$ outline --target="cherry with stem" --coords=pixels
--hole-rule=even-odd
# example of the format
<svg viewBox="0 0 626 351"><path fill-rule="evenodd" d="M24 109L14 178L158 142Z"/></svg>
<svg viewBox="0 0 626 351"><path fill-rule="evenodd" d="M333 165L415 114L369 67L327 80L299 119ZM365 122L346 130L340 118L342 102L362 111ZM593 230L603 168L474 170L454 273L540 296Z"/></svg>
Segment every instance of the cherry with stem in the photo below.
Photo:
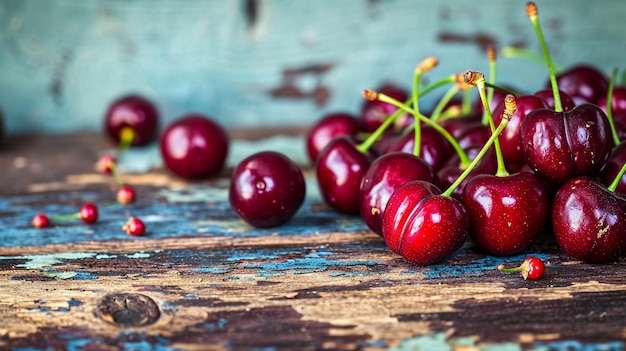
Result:
<svg viewBox="0 0 626 351"><path fill-rule="evenodd" d="M520 266L511 268L507 268L503 265L499 265L497 268L500 272L505 273L511 273L520 272L524 280L528 279L533 280L537 280L542 278L544 274L545 270L545 264L540 258L533 256L524 259L524 260Z"/></svg>

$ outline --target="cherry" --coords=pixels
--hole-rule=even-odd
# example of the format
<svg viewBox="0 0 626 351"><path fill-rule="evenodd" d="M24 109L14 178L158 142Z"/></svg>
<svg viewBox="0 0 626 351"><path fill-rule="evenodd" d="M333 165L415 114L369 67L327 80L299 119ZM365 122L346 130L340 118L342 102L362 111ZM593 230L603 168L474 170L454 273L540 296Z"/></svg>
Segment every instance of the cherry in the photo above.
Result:
<svg viewBox="0 0 626 351"><path fill-rule="evenodd" d="M367 100L363 102L361 110L361 117L364 129L368 132L373 132L378 129L387 118L395 113L398 109L398 108L390 104L374 100ZM408 99L408 93L402 88L394 84L388 83L381 85L377 90L399 101L404 101ZM400 128L410 125L412 121L404 114L403 118L396 120Z"/></svg>
<svg viewBox="0 0 626 351"><path fill-rule="evenodd" d="M626 162L626 142L622 142L612 150L610 157L604 165L600 172L599 177L601 181L605 186L609 186L615 179L619 172L621 168ZM622 176L620 179L616 187L615 191L622 194L626 194L626 177Z"/></svg>
<svg viewBox="0 0 626 351"><path fill-rule="evenodd" d="M572 97L577 105L584 103L596 103L601 96L606 96L606 92L608 88L608 77L596 68L587 64L580 64L573 66L557 75L557 81L559 88Z"/></svg>
<svg viewBox="0 0 626 351"><path fill-rule="evenodd" d="M593 263L603 263L616 261L623 255L626 243L626 196L614 192L614 187L608 188L597 180L587 177L578 177L570 180L561 186L554 198L552 208L552 225L557 242L563 251L574 258ZM621 179L624 167L618 177Z"/></svg>
<svg viewBox="0 0 626 351"><path fill-rule="evenodd" d="M317 159L315 167L317 181L321 196L326 203L339 212L350 214L356 214L360 213L360 208L359 197L361 180L375 157L370 152L363 152L358 149L353 137L345 136L334 137L320 153Z"/></svg>
<svg viewBox="0 0 626 351"><path fill-rule="evenodd" d="M117 191L116 196L117 201L122 205L128 205L134 203L136 200L136 193L135 189L131 186L127 185L124 185Z"/></svg>
<svg viewBox="0 0 626 351"><path fill-rule="evenodd" d="M468 181L475 176L482 174L492 174L496 172L497 166L496 155L494 149L490 148L464 180L459 184L451 194L451 196L461 201L463 191ZM464 171L464 167L459 166L461 163L455 154L449 161L447 165L443 167L436 173L441 187L448 187L452 185ZM472 148L465 150L469 158L471 159L475 158L481 148L473 147Z"/></svg>
<svg viewBox="0 0 626 351"><path fill-rule="evenodd" d="M110 174L114 173L112 168L114 168L117 161L116 157L114 155L110 154L106 154L102 155L99 159L96 165L96 170L100 173L106 174Z"/></svg>
<svg viewBox="0 0 626 351"><path fill-rule="evenodd" d="M445 130L446 129L454 138L459 138L461 134L466 128L468 126L475 125L476 123L480 123L482 119L482 115L478 113L472 113L472 114L451 118L444 119L439 122Z"/></svg>
<svg viewBox="0 0 626 351"><path fill-rule="evenodd" d="M543 89L534 93L533 95L539 97L544 100L545 106L550 109L555 109L555 102L553 92L551 89ZM561 90L559 90L559 94L563 110L568 111L574 109L576 105L572 97L567 94Z"/></svg>
<svg viewBox="0 0 626 351"><path fill-rule="evenodd" d="M223 168L229 148L229 140L227 134L218 123L206 116L198 114L191 114L182 117L171 123L166 129L161 137L160 144L160 149L164 164L169 171L183 178L190 179L202 179L214 176Z"/></svg>
<svg viewBox="0 0 626 351"><path fill-rule="evenodd" d="M305 197L306 189L304 177L299 167L285 155L274 151L262 151L249 156L240 162L234 169L229 190L229 200L232 207L246 222L254 226L263 228L279 226L289 221L301 206Z"/></svg>
<svg viewBox="0 0 626 351"><path fill-rule="evenodd" d="M422 143L419 157L425 161L436 171L442 167L454 153L454 148L445 137L442 136L440 132L430 127L423 127L421 130L421 143ZM414 149L415 139L413 133L406 133L389 146L388 152L403 152L412 154Z"/></svg>
<svg viewBox="0 0 626 351"><path fill-rule="evenodd" d="M389 199L382 219L383 236L388 247L409 262L418 265L429 265L445 260L460 248L466 240L468 233L468 226L469 218L462 204L457 200L451 197L442 195L438 188L431 183L419 180L415 180L406 183L399 187Z"/></svg>
<svg viewBox="0 0 626 351"><path fill-rule="evenodd" d="M361 129L361 124L358 118L350 114L341 112L327 114L315 124L308 132L306 136L306 143L307 153L310 161L315 162L319 153L330 141L333 137L341 135L347 135L356 136Z"/></svg>
<svg viewBox="0 0 626 351"><path fill-rule="evenodd" d="M360 211L361 215L368 227L378 234L382 236L382 217L388 200L398 187L411 180L422 180L432 183L437 183L437 179L435 174L431 167L422 159L414 155L402 152L392 152L379 157L373 162L363 177L360 188Z"/></svg>
<svg viewBox="0 0 626 351"><path fill-rule="evenodd" d="M50 226L50 220L48 216L42 213L37 213L33 218L31 224L36 228L46 228Z"/></svg>
<svg viewBox="0 0 626 351"><path fill-rule="evenodd" d="M127 95L117 99L111 103L106 112L104 120L104 128L109 138L118 144L122 141L122 137L121 133L124 128L130 128L133 134L130 143L135 146L147 145L156 138L159 119L159 114L153 103L144 97L137 95Z"/></svg>
<svg viewBox="0 0 626 351"><path fill-rule="evenodd" d="M128 234L134 236L141 236L145 233L146 227L143 221L140 219L136 217L130 217L128 221L122 226L122 230L123 230Z"/></svg>
<svg viewBox="0 0 626 351"><path fill-rule="evenodd" d="M504 176L484 175L476 175L467 182L463 192L462 201L470 219L470 238L480 248L491 254L498 255L512 255L526 250L542 232L550 216L550 202L548 190L542 180L534 174L525 172Z"/></svg>
<svg viewBox="0 0 626 351"><path fill-rule="evenodd" d="M96 222L98 218L98 209L96 205L90 202L88 202L83 205L80 209L79 214L80 217L83 221L84 222L88 224L92 224Z"/></svg>
<svg viewBox="0 0 626 351"><path fill-rule="evenodd" d="M524 259L524 260L520 266L512 268L504 268L504 265L499 265L498 270L503 273L507 273L520 272L524 280L528 279L533 280L537 280L543 277L545 270L545 264L540 258L533 256Z"/></svg>
<svg viewBox="0 0 626 351"><path fill-rule="evenodd" d="M611 102L612 115L615 121L622 124L626 124L626 86L615 86L612 92ZM608 90L607 93L601 96L596 103L605 113L608 113L607 105L608 99Z"/></svg>
<svg viewBox="0 0 626 351"><path fill-rule="evenodd" d="M559 93L559 88L547 47L541 31L537 17L537 9L535 3L528 2L526 8L528 16L535 27L540 43L542 47L550 75L555 105L555 109L537 109L527 114L522 123L520 132L526 161L533 171L538 173L551 183L560 184L576 176L596 174L607 159L612 149L611 130L609 121L604 113L597 105L589 104L582 104L569 111L563 111Z"/></svg>

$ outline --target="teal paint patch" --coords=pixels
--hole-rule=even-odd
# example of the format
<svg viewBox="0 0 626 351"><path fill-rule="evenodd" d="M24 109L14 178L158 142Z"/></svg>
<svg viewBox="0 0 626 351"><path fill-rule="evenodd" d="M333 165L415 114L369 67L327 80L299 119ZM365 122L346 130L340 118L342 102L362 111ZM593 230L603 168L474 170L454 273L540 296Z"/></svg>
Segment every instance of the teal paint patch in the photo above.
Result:
<svg viewBox="0 0 626 351"><path fill-rule="evenodd" d="M447 335L442 333L438 333L436 334L424 335L404 340L398 346L386 349L389 351L452 351L461 346L472 347L477 350L484 351L520 351L524 350L521 345L514 343L498 343L486 345L476 345L474 341L468 338L449 339ZM540 349L535 349L534 351L540 351Z"/></svg>
<svg viewBox="0 0 626 351"><path fill-rule="evenodd" d="M597 343L585 343L573 340L568 340L564 341L544 342L536 342L532 345L541 348L544 350L557 351L623 351L625 347L624 342L617 341Z"/></svg>
<svg viewBox="0 0 626 351"><path fill-rule="evenodd" d="M191 269L191 272L198 273L202 273L221 274L225 274L230 272L231 271L230 269L222 268L197 268L195 269Z"/></svg>
<svg viewBox="0 0 626 351"><path fill-rule="evenodd" d="M378 263L374 261L347 261L331 260L324 257L330 253L324 252L307 255L303 258L296 258L278 262L271 262L245 265L244 267L250 269L259 269L258 273L263 275L275 271L294 271L294 274L301 274L326 271L328 268L363 266L376 266Z"/></svg>

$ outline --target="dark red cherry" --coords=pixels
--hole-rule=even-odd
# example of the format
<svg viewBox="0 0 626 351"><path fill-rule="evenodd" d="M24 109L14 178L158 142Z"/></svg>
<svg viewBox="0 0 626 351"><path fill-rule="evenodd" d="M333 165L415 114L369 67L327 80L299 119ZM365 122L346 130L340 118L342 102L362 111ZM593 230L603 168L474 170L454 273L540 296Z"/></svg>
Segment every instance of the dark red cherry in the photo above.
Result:
<svg viewBox="0 0 626 351"><path fill-rule="evenodd" d="M556 184L562 184L569 179L582 175L595 175L607 160L612 149L613 145L610 127L607 117L598 106L591 104L583 104L570 111L562 112L546 109L537 109L527 114L522 123L520 130L525 159L532 170L536 172L550 182Z"/></svg>
<svg viewBox="0 0 626 351"><path fill-rule="evenodd" d="M539 108L546 108L545 102L541 97L533 95L521 95L515 98L517 107L514 113L511 117L507 125L498 138L503 157L505 161L506 165L509 169L519 169L525 162L521 139L520 128L522 122L528 113ZM501 101L494 109L493 117L495 125L499 124L505 109L504 101Z"/></svg>
<svg viewBox="0 0 626 351"><path fill-rule="evenodd" d="M279 226L289 221L301 206L305 198L306 188L303 174L299 167L290 159L281 153L273 151L262 151L247 157L238 164L233 171L229 191L229 201L232 207L242 219L253 226L264 228Z"/></svg>
<svg viewBox="0 0 626 351"><path fill-rule="evenodd" d="M421 130L421 145L419 158L421 158L432 167L434 171L438 171L448 160L454 153L454 149L450 143L438 131L431 127L423 127ZM403 152L413 154L414 144L414 132L409 132L398 139L389 147L388 152Z"/></svg>
<svg viewBox="0 0 626 351"><path fill-rule="evenodd" d="M468 181L475 176L482 174L495 174L497 166L496 154L492 146L471 172L454 190L451 195L453 197L461 201L463 191ZM439 180L439 185L443 188L447 188L452 185L463 172L463 171L460 167L460 162L458 156L455 154L446 165L437 172L437 177ZM473 147L465 151L470 159L474 159L482 147Z"/></svg>
<svg viewBox="0 0 626 351"><path fill-rule="evenodd" d="M484 125L480 122L476 122L466 126L461 132L460 135L456 138L459 145L462 149L467 149L475 147L480 147L486 143L489 138L490 134L489 126Z"/></svg>
<svg viewBox="0 0 626 351"><path fill-rule="evenodd" d="M361 110L361 117L365 131L369 132L373 132L391 115L395 113L398 109L396 106L377 100L364 100ZM387 83L375 90L401 102L405 102L408 98L408 94L406 90L393 84ZM397 119L394 124L400 128L405 127L411 124L413 119L404 114Z"/></svg>
<svg viewBox="0 0 626 351"><path fill-rule="evenodd" d="M449 132L453 137L458 138L461 134L469 125L473 125L482 121L482 114L478 113L474 113L469 115L452 118L445 119L440 121L441 126Z"/></svg>
<svg viewBox="0 0 626 351"><path fill-rule="evenodd" d="M36 228L45 228L49 227L51 223L49 217L46 215L42 213L37 213L33 218L31 222L32 226Z"/></svg>
<svg viewBox="0 0 626 351"><path fill-rule="evenodd" d="M611 107L612 111L612 115L615 122L619 122L623 125L626 125L626 86L615 86L613 90L612 97L612 103ZM607 112L607 94L601 95L596 103L606 114Z"/></svg>
<svg viewBox="0 0 626 351"><path fill-rule="evenodd" d="M378 234L382 236L382 218L387 202L396 189L408 181L417 180L422 180L431 183L437 183L436 175L430 166L423 160L411 154L400 152L388 153L377 158L371 165L365 174L361 182L360 199L360 211L361 215L368 227Z"/></svg>
<svg viewBox="0 0 626 351"><path fill-rule="evenodd" d="M554 95L552 89L543 89L534 93L533 95L537 96L544 100L546 107L550 109L555 109L554 99ZM566 111L572 110L576 105L572 97L567 94L561 90L559 90L559 94L563 110Z"/></svg>
<svg viewBox="0 0 626 351"><path fill-rule="evenodd" d="M439 189L430 183L418 180L406 183L397 189L390 198L383 216L383 236L388 247L409 262L418 265L430 265L447 259L461 247L466 240L468 234L469 218L462 204L454 198L441 195Z"/></svg>
<svg viewBox="0 0 626 351"><path fill-rule="evenodd" d="M83 205L80 209L79 214L80 218L87 224L91 224L96 222L98 218L98 209L96 205L92 203L88 202Z"/></svg>
<svg viewBox="0 0 626 351"><path fill-rule="evenodd" d="M552 225L558 244L565 253L577 259L592 263L603 263L616 261L623 255L626 243L626 197L611 191L598 181L587 177L579 177L570 180L563 185L556 194L552 206Z"/></svg>
<svg viewBox="0 0 626 351"><path fill-rule="evenodd" d="M359 197L361 180L373 161L374 156L368 153L364 153L358 150L353 137L345 136L340 136L332 139L319 155L315 167L317 181L321 196L326 203L340 213L356 214L360 213L360 206Z"/></svg>
<svg viewBox="0 0 626 351"><path fill-rule="evenodd" d="M580 64L571 67L557 75L557 81L559 89L563 91L573 98L577 106L584 103L597 103L599 96L606 96L609 84L608 77L598 69L588 64ZM548 81L547 87L551 86Z"/></svg>
<svg viewBox="0 0 626 351"><path fill-rule="evenodd" d="M168 126L161 137L160 144L160 150L165 167L178 176L188 179L202 179L214 176L223 168L229 150L229 140L227 134L221 126L209 117L197 114L191 114L179 118Z"/></svg>
<svg viewBox="0 0 626 351"><path fill-rule="evenodd" d="M626 162L626 142L622 142L612 150L610 157L604 165L600 172L599 178L604 185L608 187L614 180L618 174L621 168ZM615 190L617 192L622 194L626 194L626 174L620 180Z"/></svg>
<svg viewBox="0 0 626 351"><path fill-rule="evenodd" d="M361 128L360 120L356 117L347 113L338 112L326 115L316 122L314 126L308 130L306 137L306 143L307 153L311 162L314 164L319 153L330 141L333 138L340 135L347 135L356 136Z"/></svg>
<svg viewBox="0 0 626 351"><path fill-rule="evenodd" d="M157 132L159 120L159 115L157 110L152 102L145 98L137 95L128 95L120 98L111 103L106 112L104 120L104 126L106 133L111 140L118 144L120 143L121 130L125 127L130 127L134 132L131 145L139 146L147 144L155 140L157 136Z"/></svg>
<svg viewBox="0 0 626 351"><path fill-rule="evenodd" d="M493 255L511 255L519 253L528 248L544 229L546 223L550 216L550 204L548 191L543 182L539 177L531 173L524 172L502 177L491 175L477 175L467 182L463 192L463 203L470 219L470 237L478 247Z"/></svg>

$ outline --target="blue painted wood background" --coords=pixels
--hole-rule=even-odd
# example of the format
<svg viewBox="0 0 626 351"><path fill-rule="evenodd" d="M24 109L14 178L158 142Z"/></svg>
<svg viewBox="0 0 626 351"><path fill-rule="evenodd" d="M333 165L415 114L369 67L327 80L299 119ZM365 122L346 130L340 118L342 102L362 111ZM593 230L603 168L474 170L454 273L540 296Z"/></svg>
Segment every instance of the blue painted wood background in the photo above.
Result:
<svg viewBox="0 0 626 351"><path fill-rule="evenodd" d="M358 111L361 103L360 91L390 80L409 88L414 67L424 57L434 55L440 58L441 66L429 74L431 80L469 69L488 70L484 52L486 44L522 46L535 51L540 50L532 27L524 11L525 1L488 1L332 0L300 1L278 0L160 0L84 0L1 0L0 5L0 107L4 112L8 133L31 132L60 133L79 130L100 131L104 111L112 99L129 92L138 92L154 100L162 114L163 125L188 112L208 113L227 127L246 127L309 124L332 110ZM580 62L593 62L608 73L613 67L625 68L626 1L597 1L575 0L564 2L538 0L539 15L555 60L564 65ZM498 81L531 90L541 87L546 80L546 69L540 65L515 59L500 59ZM425 105L432 104L436 95L425 98Z"/></svg>

